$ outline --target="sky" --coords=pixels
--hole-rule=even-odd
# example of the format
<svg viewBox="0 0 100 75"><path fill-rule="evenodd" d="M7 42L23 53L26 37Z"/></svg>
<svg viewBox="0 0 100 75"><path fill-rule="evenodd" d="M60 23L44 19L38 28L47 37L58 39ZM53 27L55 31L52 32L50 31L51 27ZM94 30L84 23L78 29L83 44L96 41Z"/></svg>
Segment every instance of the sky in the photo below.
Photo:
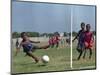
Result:
<svg viewBox="0 0 100 75"><path fill-rule="evenodd" d="M95 6L73 6L72 9L73 9L72 14L73 12L73 24L72 22L73 26L72 27L73 31L79 31L81 22L84 22L86 24L90 24L91 26L91 30L94 31L95 29L95 18L96 18L95 14L96 16L95 11Z"/></svg>
<svg viewBox="0 0 100 75"><path fill-rule="evenodd" d="M55 4L39 3L23 2L19 2L13 1L12 6L12 32L19 32L28 31L35 32L46 33L44 32L50 33L58 31L59 32L71 32L71 15L73 19L72 23L73 21L72 25L73 31L78 31L80 28L80 24L81 22L85 22L86 24L89 23L92 25L92 29L96 29L94 28L95 26L95 7L87 6L81 6L71 5Z"/></svg>

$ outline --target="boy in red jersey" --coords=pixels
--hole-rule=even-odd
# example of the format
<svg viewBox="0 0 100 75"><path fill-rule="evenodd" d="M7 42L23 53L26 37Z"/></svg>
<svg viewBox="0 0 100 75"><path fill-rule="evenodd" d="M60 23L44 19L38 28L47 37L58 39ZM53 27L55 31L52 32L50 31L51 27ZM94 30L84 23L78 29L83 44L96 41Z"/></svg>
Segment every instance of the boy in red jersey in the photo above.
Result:
<svg viewBox="0 0 100 75"><path fill-rule="evenodd" d="M52 44L52 39L53 38L49 37L49 42L48 42L51 47Z"/></svg>
<svg viewBox="0 0 100 75"><path fill-rule="evenodd" d="M59 42L60 38L59 40L59 35L56 34L54 37L54 43L56 46L57 49L59 46Z"/></svg>
<svg viewBox="0 0 100 75"><path fill-rule="evenodd" d="M89 49L90 53L89 57L91 60L92 53L92 49L94 41L93 33L90 31L91 27L89 23L88 25L87 23L86 28L84 40L85 48L85 52L83 58L85 58L86 50L87 49Z"/></svg>
<svg viewBox="0 0 100 75"><path fill-rule="evenodd" d="M50 37L49 40L49 44L52 49L54 47L53 38L54 37Z"/></svg>

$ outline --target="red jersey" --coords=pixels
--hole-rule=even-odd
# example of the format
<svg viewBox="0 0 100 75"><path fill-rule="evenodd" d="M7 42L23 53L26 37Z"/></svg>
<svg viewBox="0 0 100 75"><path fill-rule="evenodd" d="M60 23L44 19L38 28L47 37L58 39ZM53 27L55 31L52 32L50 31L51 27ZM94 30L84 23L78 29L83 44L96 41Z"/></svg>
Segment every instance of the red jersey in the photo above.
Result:
<svg viewBox="0 0 100 75"><path fill-rule="evenodd" d="M55 36L54 39L53 39L55 44L59 42L59 36Z"/></svg>
<svg viewBox="0 0 100 75"><path fill-rule="evenodd" d="M49 44L52 45L53 43L53 38L50 38L49 40Z"/></svg>
<svg viewBox="0 0 100 75"><path fill-rule="evenodd" d="M91 48L93 45L93 41L94 43L93 38L93 33L91 32L87 32L86 30L85 34L85 38L84 43L85 41L85 47L87 48Z"/></svg>
<svg viewBox="0 0 100 75"><path fill-rule="evenodd" d="M85 40L83 41L90 43L93 39L92 40L93 36L93 33L91 32L87 32L86 30L85 35Z"/></svg>

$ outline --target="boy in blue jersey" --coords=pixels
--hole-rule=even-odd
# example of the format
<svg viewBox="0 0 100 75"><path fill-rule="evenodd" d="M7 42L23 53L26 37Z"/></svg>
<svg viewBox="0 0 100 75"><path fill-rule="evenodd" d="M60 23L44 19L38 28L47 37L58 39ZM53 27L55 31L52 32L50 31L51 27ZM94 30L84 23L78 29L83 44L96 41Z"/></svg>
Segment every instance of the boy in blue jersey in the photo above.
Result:
<svg viewBox="0 0 100 75"><path fill-rule="evenodd" d="M76 37L72 40L74 43L75 39L78 39L77 51L80 53L77 59L79 60L83 52L84 48L84 39L85 33L84 35L85 31L85 23L82 22L81 25L81 30L79 30L78 35L77 33Z"/></svg>
<svg viewBox="0 0 100 75"><path fill-rule="evenodd" d="M31 41L28 36L26 32L22 32L21 35L22 40L20 44L18 49L16 50L16 54L15 54L16 56L19 51L22 45L23 49L23 50L26 54L27 55L30 57L31 57L35 60L36 64L39 60L36 56L31 53L37 49L46 49L50 46L48 45L40 47L36 46L35 46L31 43L41 43L39 41L35 42L37 41Z"/></svg>

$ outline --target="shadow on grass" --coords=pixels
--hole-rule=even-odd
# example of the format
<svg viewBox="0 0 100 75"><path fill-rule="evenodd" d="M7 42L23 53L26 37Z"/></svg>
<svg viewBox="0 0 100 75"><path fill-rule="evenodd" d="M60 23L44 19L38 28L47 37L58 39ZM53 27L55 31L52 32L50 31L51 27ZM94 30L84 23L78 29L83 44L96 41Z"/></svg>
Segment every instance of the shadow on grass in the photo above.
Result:
<svg viewBox="0 0 100 75"><path fill-rule="evenodd" d="M44 65L44 67L48 65L46 64L41 64L37 66L39 67L43 67Z"/></svg>
<svg viewBox="0 0 100 75"><path fill-rule="evenodd" d="M74 59L71 60L73 61L80 61L74 58Z"/></svg>
<svg viewBox="0 0 100 75"><path fill-rule="evenodd" d="M36 64L38 63L32 62L28 63L26 63L18 64L22 66L27 65Z"/></svg>

